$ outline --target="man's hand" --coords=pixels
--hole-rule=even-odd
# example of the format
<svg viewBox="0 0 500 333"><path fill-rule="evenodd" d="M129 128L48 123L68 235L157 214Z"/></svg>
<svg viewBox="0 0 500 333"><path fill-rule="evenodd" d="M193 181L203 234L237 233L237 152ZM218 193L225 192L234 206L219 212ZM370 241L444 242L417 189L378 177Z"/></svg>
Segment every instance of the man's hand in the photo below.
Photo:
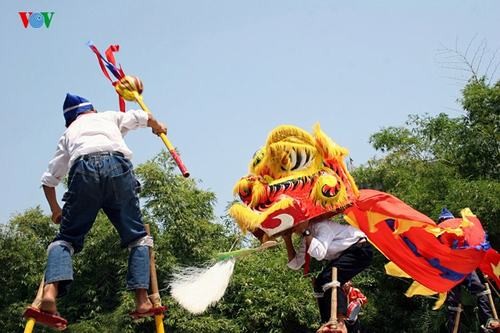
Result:
<svg viewBox="0 0 500 333"><path fill-rule="evenodd" d="M152 127L152 132L157 135L164 134L168 133L167 132L167 129L165 125L163 123L159 122L158 121L157 125Z"/></svg>
<svg viewBox="0 0 500 333"><path fill-rule="evenodd" d="M48 203L50 207L52 214L52 218L51 216L52 221L56 224L60 224L62 217L62 211L57 201L55 188L44 185L42 187Z"/></svg>
<svg viewBox="0 0 500 333"><path fill-rule="evenodd" d="M52 214L51 220L52 218L53 223L57 224L61 224L60 223L62 219L62 211L60 207L56 207L54 211L53 209Z"/></svg>
<svg viewBox="0 0 500 333"><path fill-rule="evenodd" d="M162 123L158 121L154 117L151 113L148 113L148 119L147 126L152 128L152 132L157 135L164 134L168 133L167 132L167 129L165 125Z"/></svg>

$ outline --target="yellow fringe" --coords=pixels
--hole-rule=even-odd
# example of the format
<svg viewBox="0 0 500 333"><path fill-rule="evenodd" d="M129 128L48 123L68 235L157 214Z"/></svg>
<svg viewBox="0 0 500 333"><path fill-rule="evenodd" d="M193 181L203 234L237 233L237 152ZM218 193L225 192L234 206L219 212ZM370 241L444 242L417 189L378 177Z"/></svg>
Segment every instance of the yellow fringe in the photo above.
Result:
<svg viewBox="0 0 500 333"><path fill-rule="evenodd" d="M252 207L256 207L261 201L262 198L265 197L266 193L266 187L260 182L255 182L254 184L252 194L253 192L251 203L250 201L250 206Z"/></svg>
<svg viewBox="0 0 500 333"><path fill-rule="evenodd" d="M314 146L314 138L306 131L298 127L291 125L281 125L272 130L268 137L266 143L266 147L276 142L282 141L284 139L290 140L290 137L294 137L307 144Z"/></svg>
<svg viewBox="0 0 500 333"><path fill-rule="evenodd" d="M314 200L315 204L320 205L325 208L329 209L334 210L349 203L349 198L346 191L344 184L341 184L340 189L336 196L330 198L323 195L322 190L323 186L327 185L333 187L337 184L338 180L335 176L325 174L320 176L311 191L310 195L310 199Z"/></svg>
<svg viewBox="0 0 500 333"><path fill-rule="evenodd" d="M253 182L249 181L248 177L243 177L237 182L233 188L233 195L239 195L240 191L242 192L246 192L250 191L250 184Z"/></svg>
<svg viewBox="0 0 500 333"><path fill-rule="evenodd" d="M346 166L343 160L339 160L339 164L340 164L343 171L345 175L346 175L349 182L354 195L357 197L359 196L359 191L354 179L351 175Z"/></svg>
<svg viewBox="0 0 500 333"><path fill-rule="evenodd" d="M335 159L346 176L351 186L353 193L357 196L359 196L359 191L354 179L349 172L345 163L344 159L349 153L348 149L342 147L336 143L322 131L319 123L316 123L313 130L316 141L316 146L318 150L322 156L324 160Z"/></svg>
<svg viewBox="0 0 500 333"><path fill-rule="evenodd" d="M319 123L316 123L313 130L316 141L316 145L320 151L320 152L324 159L335 159L342 160L346 156L347 156L349 152L346 148L342 147L336 143L322 131Z"/></svg>

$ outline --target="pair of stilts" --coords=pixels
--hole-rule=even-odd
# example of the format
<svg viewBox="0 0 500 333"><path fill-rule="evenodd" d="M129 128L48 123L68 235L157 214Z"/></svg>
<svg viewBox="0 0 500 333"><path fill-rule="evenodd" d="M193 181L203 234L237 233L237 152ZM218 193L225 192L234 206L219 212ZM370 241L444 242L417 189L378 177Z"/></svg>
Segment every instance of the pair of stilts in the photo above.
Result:
<svg viewBox="0 0 500 333"><path fill-rule="evenodd" d="M329 321L320 327L317 333L343 333L345 329L345 325L341 325L338 319L337 314L337 289L339 286L339 281L337 281L337 268L333 267L332 270L332 279L331 286L332 284L331 312L331 316ZM486 293L488 296L492 311L493 317L496 320L498 320L498 316L487 277L486 278L485 288L486 286ZM458 331L462 309L462 305L459 303L454 322L453 333L459 332Z"/></svg>
<svg viewBox="0 0 500 333"><path fill-rule="evenodd" d="M30 306L28 306L23 315L27 321L25 327L24 333L32 333L36 323L58 330L65 330L68 324L67 320L57 314L48 313L40 310L40 306L42 301L45 281L42 279L36 297ZM153 248L149 248L151 281L151 294L149 297L153 305L153 309L145 314L134 312L130 314L133 319L135 319L154 316L155 320L156 333L165 333L163 323L164 313L166 310L166 306L162 306L158 286L154 252ZM150 230L148 223L145 226L149 236Z"/></svg>
<svg viewBox="0 0 500 333"><path fill-rule="evenodd" d="M491 289L489 285L488 277L486 275L485 278L485 282L484 284L486 289L485 292L488 297L492 312L493 316L493 318L497 321L499 320L494 301L491 293ZM461 313L463 310L462 304L458 304L458 307L457 307L455 316L454 321L453 333L457 333L459 330L460 323Z"/></svg>

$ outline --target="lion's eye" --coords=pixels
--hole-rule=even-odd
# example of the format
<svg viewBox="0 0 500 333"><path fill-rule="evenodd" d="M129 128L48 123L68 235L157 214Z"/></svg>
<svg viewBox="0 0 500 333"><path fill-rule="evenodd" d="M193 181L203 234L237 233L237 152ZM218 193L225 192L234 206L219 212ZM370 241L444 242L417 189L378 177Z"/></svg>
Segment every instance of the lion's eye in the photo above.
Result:
<svg viewBox="0 0 500 333"><path fill-rule="evenodd" d="M254 154L252 158L252 166L255 167L261 162L264 156L262 149L258 149Z"/></svg>

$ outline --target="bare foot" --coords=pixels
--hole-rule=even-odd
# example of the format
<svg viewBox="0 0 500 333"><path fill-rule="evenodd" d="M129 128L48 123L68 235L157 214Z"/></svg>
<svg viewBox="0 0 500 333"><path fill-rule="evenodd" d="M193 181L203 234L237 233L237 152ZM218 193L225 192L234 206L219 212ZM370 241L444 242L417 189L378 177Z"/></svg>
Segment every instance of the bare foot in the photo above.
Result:
<svg viewBox="0 0 500 333"><path fill-rule="evenodd" d="M57 309L55 299L50 299L46 297L45 296L42 300L40 307L40 310L48 313L53 314L57 313Z"/></svg>
<svg viewBox="0 0 500 333"><path fill-rule="evenodd" d="M136 313L145 313L149 311L153 306L151 302L148 297L147 290L145 289L137 289L136 288L135 293Z"/></svg>
<svg viewBox="0 0 500 333"><path fill-rule="evenodd" d="M58 292L58 286L57 282L52 284L48 284L44 286L44 290L43 295L40 306L40 310L53 314L57 313L56 300L56 299Z"/></svg>
<svg viewBox="0 0 500 333"><path fill-rule="evenodd" d="M136 304L136 312L141 313L146 313L150 310L151 310L153 306L151 302L149 300L148 302L139 304Z"/></svg>

